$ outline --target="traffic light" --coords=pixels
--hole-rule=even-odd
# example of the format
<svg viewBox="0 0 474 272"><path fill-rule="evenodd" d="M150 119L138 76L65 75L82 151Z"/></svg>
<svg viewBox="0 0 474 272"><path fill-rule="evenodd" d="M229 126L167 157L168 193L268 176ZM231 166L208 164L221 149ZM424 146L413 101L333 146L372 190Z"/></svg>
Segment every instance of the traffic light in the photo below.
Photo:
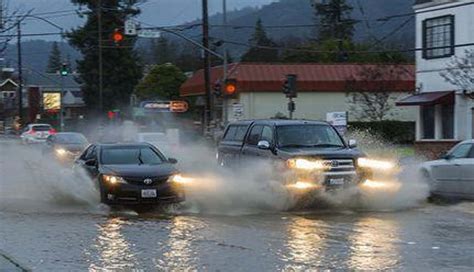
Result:
<svg viewBox="0 0 474 272"><path fill-rule="evenodd" d="M297 79L297 75L292 74L288 74L287 76L286 74L286 78L283 85L283 93L289 98L293 98L297 97L297 91L296 87Z"/></svg>
<svg viewBox="0 0 474 272"><path fill-rule="evenodd" d="M113 33L112 35L112 39L116 45L118 45L123 41L124 37L124 36L120 29L116 28Z"/></svg>
<svg viewBox="0 0 474 272"><path fill-rule="evenodd" d="M219 81L215 83L213 88L214 94L216 97L220 97L222 94L222 86L220 81Z"/></svg>
<svg viewBox="0 0 474 272"><path fill-rule="evenodd" d="M61 66L60 73L61 76L67 76L69 73L68 65L65 63L64 62Z"/></svg>
<svg viewBox="0 0 474 272"><path fill-rule="evenodd" d="M236 95L237 91L237 81L234 79L227 79L225 83L224 94L225 97L233 97Z"/></svg>

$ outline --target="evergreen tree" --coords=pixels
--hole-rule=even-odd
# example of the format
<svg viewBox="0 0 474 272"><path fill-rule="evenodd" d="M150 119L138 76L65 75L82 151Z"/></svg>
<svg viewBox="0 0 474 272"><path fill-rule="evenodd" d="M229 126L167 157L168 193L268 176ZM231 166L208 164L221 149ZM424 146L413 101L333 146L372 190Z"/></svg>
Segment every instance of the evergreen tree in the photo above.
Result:
<svg viewBox="0 0 474 272"><path fill-rule="evenodd" d="M316 19L319 27L318 30L318 37L320 41L331 40L347 40L351 41L354 33L354 26L357 22L351 18L351 13L353 9L345 0L328 0L317 3L314 4Z"/></svg>
<svg viewBox="0 0 474 272"><path fill-rule="evenodd" d="M136 93L140 98L145 99L174 99L179 98L179 89L186 79L185 75L177 66L167 63L169 64L156 65L152 68L150 72L141 80L136 89Z"/></svg>
<svg viewBox="0 0 474 272"><path fill-rule="evenodd" d="M51 49L48 62L46 73L57 73L61 68L62 63L61 60L61 52L60 50L57 42L54 42Z"/></svg>
<svg viewBox="0 0 474 272"><path fill-rule="evenodd" d="M99 104L99 76L98 69L99 65L98 44L99 44L97 31L98 25L97 15L100 12L102 20L102 39L101 44L102 48L103 70L103 110L108 110L125 105L128 105L130 96L141 77L142 73L139 63L138 56L134 50L135 38L125 36L123 41L117 46L111 41L110 37L114 30L122 28L125 18L129 18L138 14L139 10L133 7L140 0L104 0L100 1L92 0L71 0L74 4L86 7L85 15L87 19L84 25L71 31L68 35L70 44L82 53L83 59L77 62L77 70L80 74L79 80L83 83L84 97L85 102L89 108L98 108ZM102 3L101 7L98 6L98 2Z"/></svg>
<svg viewBox="0 0 474 272"><path fill-rule="evenodd" d="M249 41L253 46L242 56L241 60L244 62L277 62L279 58L279 54L278 49L270 47L276 47L276 43L269 38L263 26L261 19L259 19L256 24L255 31L252 36L252 37Z"/></svg>

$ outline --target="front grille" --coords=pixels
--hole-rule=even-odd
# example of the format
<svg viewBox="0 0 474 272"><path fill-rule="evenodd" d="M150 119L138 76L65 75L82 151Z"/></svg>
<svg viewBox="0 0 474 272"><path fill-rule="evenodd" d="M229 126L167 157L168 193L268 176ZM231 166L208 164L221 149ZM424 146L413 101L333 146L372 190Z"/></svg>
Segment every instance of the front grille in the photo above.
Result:
<svg viewBox="0 0 474 272"><path fill-rule="evenodd" d="M333 159L329 160L323 160L323 164L329 168L326 172L331 172L329 173L338 172L344 172L355 171L354 161L351 159Z"/></svg>
<svg viewBox="0 0 474 272"><path fill-rule="evenodd" d="M124 177L124 178L129 184L147 186L154 186L162 184L167 182L168 178L169 177ZM144 181L145 179L149 179L148 178L152 180L153 181L149 184L145 184Z"/></svg>

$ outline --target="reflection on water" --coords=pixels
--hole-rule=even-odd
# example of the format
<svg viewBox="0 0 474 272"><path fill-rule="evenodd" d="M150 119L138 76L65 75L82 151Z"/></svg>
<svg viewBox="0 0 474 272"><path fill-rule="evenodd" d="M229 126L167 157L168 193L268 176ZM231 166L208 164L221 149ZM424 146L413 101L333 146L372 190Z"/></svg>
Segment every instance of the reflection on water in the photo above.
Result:
<svg viewBox="0 0 474 272"><path fill-rule="evenodd" d="M125 219L118 217L113 218L110 218L103 224L99 226L99 234L95 246L98 250L99 254L99 259L100 265L91 264L90 269L95 270L101 268L108 270L126 270L133 269L136 262L136 259L134 254L130 247L130 245L124 237L121 231L124 225L129 224Z"/></svg>
<svg viewBox="0 0 474 272"><path fill-rule="evenodd" d="M157 261L157 268L161 270L166 269L176 270L180 271L185 270L187 271L196 269L196 266L199 261L192 249L192 242L195 240L194 231L200 228L201 223L191 218L180 216L176 216L171 221L171 226L168 240L165 246L165 251L163 254L163 259Z"/></svg>
<svg viewBox="0 0 474 272"><path fill-rule="evenodd" d="M351 269L358 270L383 270L396 268L400 261L400 256L399 249L397 245L399 240L399 224L389 219L381 219L370 217L364 217L355 224L353 232L349 237L350 247L350 256L348 261L348 265Z"/></svg>
<svg viewBox="0 0 474 272"><path fill-rule="evenodd" d="M326 236L327 225L324 221L307 219L302 217L293 217L288 226L287 233L288 237L285 249L287 251L281 260L292 264L287 265L284 270L301 270L306 264L310 263L315 267L319 267L324 258L322 256L326 250L325 236Z"/></svg>

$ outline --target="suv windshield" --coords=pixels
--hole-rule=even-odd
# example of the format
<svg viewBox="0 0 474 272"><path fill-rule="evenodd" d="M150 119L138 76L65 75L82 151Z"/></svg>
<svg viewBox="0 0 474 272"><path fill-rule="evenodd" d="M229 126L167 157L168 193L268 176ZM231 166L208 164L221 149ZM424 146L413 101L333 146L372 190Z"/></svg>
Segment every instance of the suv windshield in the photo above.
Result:
<svg viewBox="0 0 474 272"><path fill-rule="evenodd" d="M306 125L291 125L281 126L277 127L277 142L279 147L343 147L345 146L342 140L336 132L331 126L325 125Z"/></svg>
<svg viewBox="0 0 474 272"><path fill-rule="evenodd" d="M151 148L149 147L141 147L137 146L135 147L118 147L104 148L101 153L101 160L102 164L109 165L130 165L153 164L160 164L164 162L164 159Z"/></svg>
<svg viewBox="0 0 474 272"><path fill-rule="evenodd" d="M83 135L79 134L57 134L56 137L56 142L62 144L87 144L87 140L86 139Z"/></svg>
<svg viewBox="0 0 474 272"><path fill-rule="evenodd" d="M48 131L52 129L53 128L49 125L36 125L32 126L32 129L36 131Z"/></svg>

